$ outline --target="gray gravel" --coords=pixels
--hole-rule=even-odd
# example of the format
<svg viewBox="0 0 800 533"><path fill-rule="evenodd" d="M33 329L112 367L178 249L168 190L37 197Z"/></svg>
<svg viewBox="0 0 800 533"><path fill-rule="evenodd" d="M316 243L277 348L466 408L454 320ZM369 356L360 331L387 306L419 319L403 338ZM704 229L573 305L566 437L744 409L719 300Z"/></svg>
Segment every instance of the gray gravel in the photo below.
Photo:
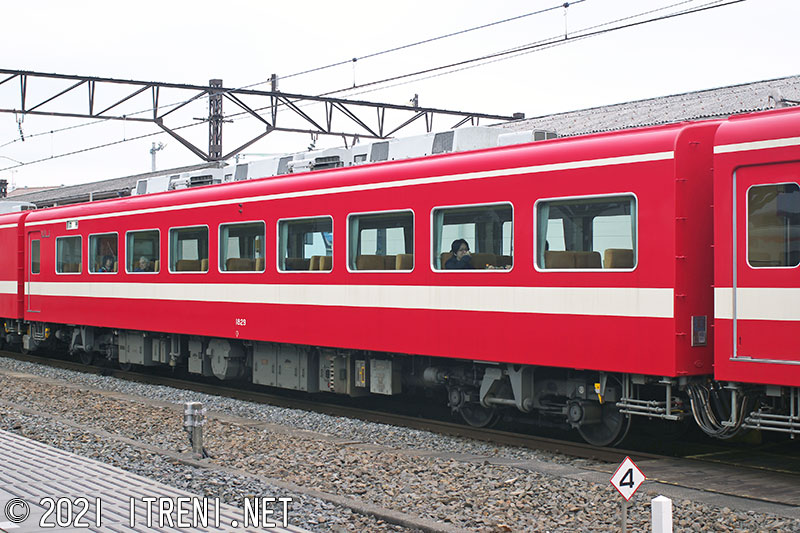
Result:
<svg viewBox="0 0 800 533"><path fill-rule="evenodd" d="M202 401L209 410L283 426L287 430L265 429L212 419L206 428L206 445L213 455L212 464L229 469L197 469L133 445L97 437L92 430L75 429L75 424L176 452L187 452L186 438L175 419L175 409L115 398L97 392L26 380L16 380L0 374L1 399L14 405L0 405L0 428L126 469L176 487L237 503L244 496L263 493L285 495L286 489L229 472L233 468L450 525L466 531L617 531L619 500L609 485L489 464L451 460L418 453L405 453L405 449L448 451L489 456L543 460L580 467L590 462L517 448L501 448L423 432L204 395L191 392L122 381L113 378L83 374L0 358L0 368L63 380L86 389L94 388L180 404L185 401ZM800 521L686 501L674 501L676 531L800 531ZM299 493L292 496L291 524L317 531L409 531ZM641 490L632 500L628 520L630 531L649 531L649 495ZM343 446L325 438L325 434L392 447L398 451L366 446ZM26 407L51 414L55 417L31 415L19 410ZM59 421L59 417L72 423L70 427ZM319 434L297 432L302 428Z"/></svg>
<svg viewBox="0 0 800 533"><path fill-rule="evenodd" d="M128 471L201 496L220 499L227 504L240 505L244 498L264 495L293 498L289 507L288 524L317 532L372 531L397 532L415 531L353 512L349 509L300 493L291 493L280 487L224 472L192 467L159 455L148 452L123 443L113 442L88 432L77 430L46 417L18 413L11 409L0 407L0 430L11 431L46 444L86 457L109 464ZM275 506L274 522L280 522L282 518L281 506Z"/></svg>
<svg viewBox="0 0 800 533"><path fill-rule="evenodd" d="M278 424L339 437L401 448L422 449L484 455L490 454L508 458L525 459L535 458L552 462L571 463L577 460L567 458L563 455L510 447L500 447L454 437L435 435L429 432L397 427L299 410L265 405L168 387L142 384L99 375L87 374L4 358L0 358L0 368L29 373L109 391L142 396L152 399L175 403L194 401L202 402L208 411L214 411L265 422Z"/></svg>

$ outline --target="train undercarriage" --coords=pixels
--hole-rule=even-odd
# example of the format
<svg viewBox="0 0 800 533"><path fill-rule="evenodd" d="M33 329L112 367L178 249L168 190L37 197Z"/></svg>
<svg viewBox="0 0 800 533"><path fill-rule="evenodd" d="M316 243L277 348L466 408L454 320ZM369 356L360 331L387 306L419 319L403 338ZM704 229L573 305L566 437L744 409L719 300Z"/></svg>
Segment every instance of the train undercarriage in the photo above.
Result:
<svg viewBox="0 0 800 533"><path fill-rule="evenodd" d="M190 374L213 376L221 380L248 380L254 384L313 393L325 392L353 396L414 394L429 388L445 391L449 408L471 426L486 427L495 423L503 414L511 412L546 423L574 428L586 442L598 446L615 446L625 438L634 416L678 422L692 417L704 432L717 438L730 438L748 428L800 435L800 388L715 382L707 376L678 378L541 367L296 345L80 326L6 320L0 345L31 352L42 349L66 351L88 365L98 358L118 362L122 368L166 365L173 368L185 368Z"/></svg>

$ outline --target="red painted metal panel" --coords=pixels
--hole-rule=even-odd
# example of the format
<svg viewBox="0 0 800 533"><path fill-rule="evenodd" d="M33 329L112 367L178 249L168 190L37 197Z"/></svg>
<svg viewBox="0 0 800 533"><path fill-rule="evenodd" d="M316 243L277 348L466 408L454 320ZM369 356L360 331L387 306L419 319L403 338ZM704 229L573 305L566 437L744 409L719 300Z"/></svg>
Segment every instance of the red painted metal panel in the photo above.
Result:
<svg viewBox="0 0 800 533"><path fill-rule="evenodd" d="M0 292L0 318L17 319L22 318L23 280L22 275L25 258L20 223L27 216L28 212L0 215L0 257L0 281L6 289Z"/></svg>
<svg viewBox="0 0 800 533"><path fill-rule="evenodd" d="M800 130L800 113L791 109L744 116L728 121L719 128L715 142L720 147L714 161L715 237L715 283L718 299L716 324L715 375L716 379L800 387L800 349L796 341L800 332L800 322L792 318L799 304L779 295L800 287L800 268L773 268L755 267L748 262L748 191L752 186L785 183L800 183L800 147L795 141Z"/></svg>
<svg viewBox="0 0 800 533"><path fill-rule="evenodd" d="M680 125L538 143L254 181L50 209L30 214L28 227L51 235L42 241L42 282L67 293L71 284L100 289L108 284L141 285L222 284L451 287L536 287L662 289L685 295L674 303L675 318L445 310L394 309L389 306L284 305L166 301L157 299L42 296L41 312L28 318L32 320L275 341L403 353L674 376L711 373L711 347L691 347L687 334L691 315L711 315L710 210L710 139L712 127ZM541 198L634 193L638 207L638 266L631 272L547 272L534 269L534 203ZM514 210L514 268L508 272L434 272L431 267L431 210L438 206L512 201ZM167 267L169 227L209 225L209 250L217 250L219 223L263 220L267 226L266 271L262 274L221 274L213 254L207 274L169 273ZM375 273L351 272L346 268L346 221L348 213L411 208L415 214L415 269L410 272ZM333 271L329 273L278 273L276 267L276 224L280 218L329 215L334 219ZM161 271L156 274L125 273L125 231L153 228L161 229ZM99 275L87 272L87 236L110 231L120 233L120 273ZM84 235L84 268L80 274L55 274L55 238L67 235ZM431 178L462 175L462 181L437 182ZM497 171L522 167L531 169L497 177ZM639 161L636 156L667 153L667 157ZM247 327L236 327L235 319L247 312ZM67 220L78 221L78 229L67 229ZM412 185L389 182L423 180ZM493 173L473 180L480 172Z"/></svg>

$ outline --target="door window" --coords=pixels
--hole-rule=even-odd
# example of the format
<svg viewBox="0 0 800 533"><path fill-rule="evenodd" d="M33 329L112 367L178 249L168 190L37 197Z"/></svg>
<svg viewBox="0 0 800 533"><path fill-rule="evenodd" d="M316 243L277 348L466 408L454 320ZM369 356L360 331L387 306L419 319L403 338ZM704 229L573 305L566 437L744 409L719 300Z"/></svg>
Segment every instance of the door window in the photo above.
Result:
<svg viewBox="0 0 800 533"><path fill-rule="evenodd" d="M753 268L776 267L794 267L800 265L800 186L794 183L759 185L750 187L747 194L747 263Z"/></svg>

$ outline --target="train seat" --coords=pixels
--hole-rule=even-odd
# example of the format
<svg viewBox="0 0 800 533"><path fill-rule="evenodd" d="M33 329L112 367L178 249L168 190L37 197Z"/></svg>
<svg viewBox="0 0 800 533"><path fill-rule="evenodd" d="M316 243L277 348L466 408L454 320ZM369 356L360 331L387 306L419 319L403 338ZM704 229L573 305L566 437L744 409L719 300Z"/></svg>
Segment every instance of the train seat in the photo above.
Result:
<svg viewBox="0 0 800 533"><path fill-rule="evenodd" d="M545 251L545 268L550 269L571 269L575 268L575 257L573 252L567 251Z"/></svg>
<svg viewBox="0 0 800 533"><path fill-rule="evenodd" d="M545 268L550 269L602 269L602 259L600 253L595 251L548 251L545 251Z"/></svg>
<svg viewBox="0 0 800 533"><path fill-rule="evenodd" d="M604 251L604 268L611 269L634 268L634 257L632 249L615 249L609 248Z"/></svg>
<svg viewBox="0 0 800 533"><path fill-rule="evenodd" d="M397 254L395 262L395 270L412 270L414 265L414 254Z"/></svg>
<svg viewBox="0 0 800 533"><path fill-rule="evenodd" d="M176 262L175 271L181 272L190 271L201 271L202 264L200 259L196 260L181 259Z"/></svg>
<svg viewBox="0 0 800 533"><path fill-rule="evenodd" d="M495 254L487 253L482 253L471 253L472 258L471 261L472 266L476 269L485 269L489 267L489 266L493 267L497 266L497 257Z"/></svg>
<svg viewBox="0 0 800 533"><path fill-rule="evenodd" d="M324 271L328 271L332 270L332 256L324 255L326 256L320 256L319 266L319 270Z"/></svg>
<svg viewBox="0 0 800 533"><path fill-rule="evenodd" d="M300 257L287 257L284 261L284 269L288 271L310 270L311 258L308 259ZM257 270L263 270L263 266L264 262L263 258L256 258L257 267L260 260L261 268L257 268Z"/></svg>
<svg viewBox="0 0 800 533"><path fill-rule="evenodd" d="M584 269L590 268L591 269L602 269L602 259L600 253L596 251L574 251L575 263L575 268Z"/></svg>
<svg viewBox="0 0 800 533"><path fill-rule="evenodd" d="M312 256L310 259L309 263L308 270L320 270L320 266L321 256Z"/></svg>
<svg viewBox="0 0 800 533"><path fill-rule="evenodd" d="M253 271L255 267L255 262L253 259L245 258L228 258L226 261L226 271Z"/></svg>
<svg viewBox="0 0 800 533"><path fill-rule="evenodd" d="M386 270L386 256L374 255L361 255L356 257L356 270Z"/></svg>
<svg viewBox="0 0 800 533"><path fill-rule="evenodd" d="M61 271L63 273L77 273L81 272L81 263L63 263Z"/></svg>

